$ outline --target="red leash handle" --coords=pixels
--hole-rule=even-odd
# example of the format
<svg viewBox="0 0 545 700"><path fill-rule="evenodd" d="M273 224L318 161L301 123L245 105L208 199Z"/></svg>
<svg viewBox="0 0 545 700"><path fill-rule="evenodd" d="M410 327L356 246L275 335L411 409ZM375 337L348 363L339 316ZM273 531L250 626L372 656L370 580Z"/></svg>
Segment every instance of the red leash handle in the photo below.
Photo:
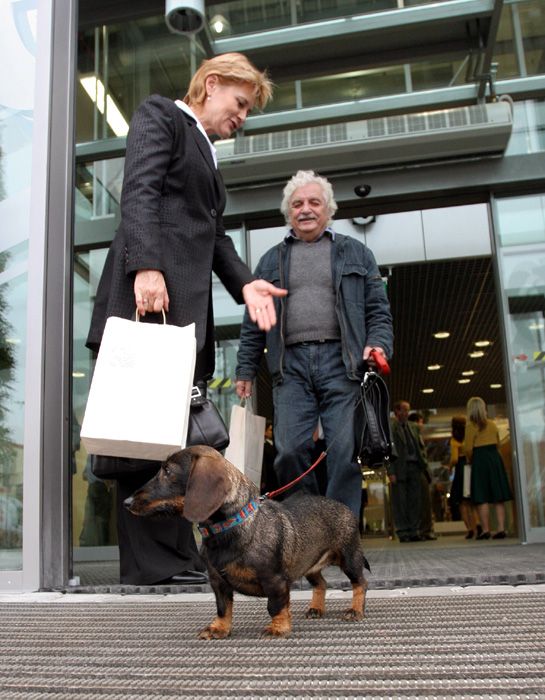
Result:
<svg viewBox="0 0 545 700"><path fill-rule="evenodd" d="M325 451L320 454L318 458L307 470L294 480L274 491L265 493L264 495L259 498L263 499L268 499L273 498L287 490L297 483L301 480L317 466L327 455Z"/></svg>
<svg viewBox="0 0 545 700"><path fill-rule="evenodd" d="M390 367L386 359L381 353L374 349L373 348L369 354L369 358L374 361L379 374L384 375L390 374Z"/></svg>

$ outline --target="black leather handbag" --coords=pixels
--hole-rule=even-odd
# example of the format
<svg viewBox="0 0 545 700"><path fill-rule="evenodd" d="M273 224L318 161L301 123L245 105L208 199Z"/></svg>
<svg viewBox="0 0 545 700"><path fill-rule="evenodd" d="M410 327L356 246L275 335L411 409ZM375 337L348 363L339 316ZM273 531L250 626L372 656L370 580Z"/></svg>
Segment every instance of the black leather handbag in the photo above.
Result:
<svg viewBox="0 0 545 700"><path fill-rule="evenodd" d="M386 465L395 458L390 425L389 394L384 380L375 371L367 371L360 386L360 395L356 410L356 424L357 456L362 465L372 468Z"/></svg>
<svg viewBox="0 0 545 700"><path fill-rule="evenodd" d="M198 386L194 386L192 391L189 420L188 433L186 443L187 446L198 445L206 445L214 448L219 451L225 449L229 444L229 432L224 422L222 417L214 403L203 394Z"/></svg>

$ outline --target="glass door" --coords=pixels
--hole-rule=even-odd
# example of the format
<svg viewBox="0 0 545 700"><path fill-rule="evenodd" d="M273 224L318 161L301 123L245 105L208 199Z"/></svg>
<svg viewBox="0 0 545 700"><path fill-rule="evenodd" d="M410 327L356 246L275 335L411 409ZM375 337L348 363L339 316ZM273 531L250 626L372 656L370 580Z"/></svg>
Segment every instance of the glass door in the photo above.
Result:
<svg viewBox="0 0 545 700"><path fill-rule="evenodd" d="M513 396L516 437L523 511L527 540L531 542L545 542L545 196L537 195L497 200L495 210L500 272L505 316L509 370Z"/></svg>

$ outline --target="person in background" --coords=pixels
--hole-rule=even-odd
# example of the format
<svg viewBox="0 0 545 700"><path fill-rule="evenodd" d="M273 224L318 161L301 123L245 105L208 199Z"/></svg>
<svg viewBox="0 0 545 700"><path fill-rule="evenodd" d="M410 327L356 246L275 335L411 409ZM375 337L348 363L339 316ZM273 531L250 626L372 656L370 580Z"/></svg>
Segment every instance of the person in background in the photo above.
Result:
<svg viewBox="0 0 545 700"><path fill-rule="evenodd" d="M255 275L290 290L287 299L275 299L280 323L267 333L253 324L247 312L243 319L236 371L236 388L239 398L250 396L264 348L273 384L275 442L278 452L275 468L280 484L286 484L299 476L311 465L314 445L313 434L320 418L328 451L326 495L347 505L358 518L361 498L361 470L355 458L354 412L362 380L372 348L387 358L393 353L393 334L390 308L382 278L372 252L355 238L336 233L332 227L332 218L337 208L331 183L311 171L298 171L285 185L281 209L289 228L284 240L264 254L255 271ZM294 487L317 494L319 490L316 474L312 472Z"/></svg>
<svg viewBox="0 0 545 700"><path fill-rule="evenodd" d="M269 420L266 423L261 476L261 493L266 493L277 489L279 486L274 470L274 462L277 452L274 442L273 433L273 422Z"/></svg>
<svg viewBox="0 0 545 700"><path fill-rule="evenodd" d="M422 540L432 541L438 539L434 532L432 509L432 501L430 491L432 479L426 457L426 467L421 470L421 516L419 530L419 534ZM408 416L408 421L416 425L422 449L424 456L426 453L426 449L423 437L423 432L425 423L423 414L416 411L411 411Z"/></svg>
<svg viewBox="0 0 545 700"><path fill-rule="evenodd" d="M427 468L427 462L419 432L415 423L408 421L410 406L409 401L399 400L393 404L394 416L391 420L392 439L397 453L397 458L388 465L387 471L391 488L392 509L396 533L401 543L421 541L420 530L422 503L422 471Z"/></svg>
<svg viewBox="0 0 545 700"><path fill-rule="evenodd" d="M240 53L226 53L204 61L193 77L183 101L152 95L139 106L132 118L127 139L123 186L121 197L121 222L109 250L97 292L87 344L90 349L98 352L107 317L134 318L136 310L146 321L163 323L161 311L168 312L167 323L182 326L195 322L197 353L194 383L204 389L214 370L214 323L212 305L212 271L216 274L236 301L247 305L249 323L257 323L260 332L269 332L276 322L276 310L272 298L284 295L285 291L264 280L255 278L236 252L231 238L226 235L222 219L226 201L225 189L217 165L216 151L209 137L228 138L241 127L254 106L263 108L271 95L272 87L269 78ZM203 564L196 547L191 524L183 518L138 518L123 508L123 501L157 472L160 463L134 460L134 475L117 479L117 514L121 583L137 585L203 583L207 581ZM142 421L146 421L150 412L159 412L160 406L142 405ZM149 357L149 371L153 372L154 357Z"/></svg>
<svg viewBox="0 0 545 700"><path fill-rule="evenodd" d="M494 505L496 514L497 530L491 539L502 539L506 538L505 525L505 502L512 499L512 495L504 464L498 449L499 443L499 434L498 429L494 421L488 418L484 400L479 397L471 397L467 404L467 420L465 432L464 449L467 460L471 465L471 498L477 507L482 528L482 532L476 539L481 540L490 538L489 514L490 504Z"/></svg>
<svg viewBox="0 0 545 700"><path fill-rule="evenodd" d="M464 539L472 539L474 535L479 536L483 530L477 521L477 515L475 506L471 500L470 496L464 496L464 469L467 461L464 448L464 444L466 421L466 416L459 415L452 418L451 423L450 456L450 467L454 473L450 494L451 507L458 507L467 531Z"/></svg>

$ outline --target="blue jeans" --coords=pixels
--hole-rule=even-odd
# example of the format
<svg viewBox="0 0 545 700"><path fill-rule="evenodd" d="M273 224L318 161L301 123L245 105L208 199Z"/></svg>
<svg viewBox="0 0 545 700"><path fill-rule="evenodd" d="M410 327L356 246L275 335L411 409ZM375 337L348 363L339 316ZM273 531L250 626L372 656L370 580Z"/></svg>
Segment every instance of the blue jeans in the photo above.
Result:
<svg viewBox="0 0 545 700"><path fill-rule="evenodd" d="M273 396L275 412L274 439L278 453L275 462L275 470L281 487L303 473L312 463L314 442L312 437L320 417L328 449L327 460L327 485L326 496L344 503L358 518L360 509L362 477L359 465L355 460L354 409L359 393L359 383L348 379L342 357L341 342L298 344L286 347L284 362L284 381L273 388ZM288 495L297 489L319 494L314 470L285 494Z"/></svg>

